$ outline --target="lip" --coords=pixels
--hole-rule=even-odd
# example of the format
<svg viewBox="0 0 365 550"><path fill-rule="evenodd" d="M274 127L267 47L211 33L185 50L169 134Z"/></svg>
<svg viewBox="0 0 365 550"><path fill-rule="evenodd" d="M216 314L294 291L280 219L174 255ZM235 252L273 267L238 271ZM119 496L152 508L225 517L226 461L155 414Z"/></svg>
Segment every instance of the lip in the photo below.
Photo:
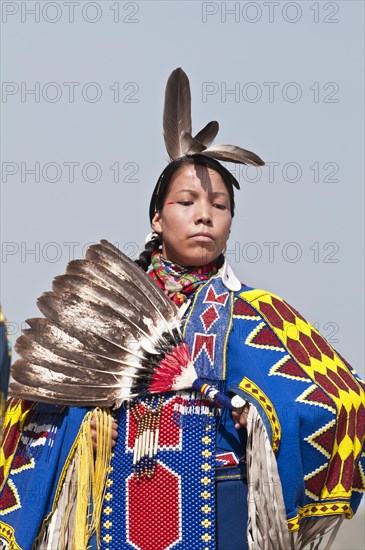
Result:
<svg viewBox="0 0 365 550"><path fill-rule="evenodd" d="M194 239L203 242L210 242L214 240L213 236L210 233L206 232L199 232L195 234L190 237Z"/></svg>

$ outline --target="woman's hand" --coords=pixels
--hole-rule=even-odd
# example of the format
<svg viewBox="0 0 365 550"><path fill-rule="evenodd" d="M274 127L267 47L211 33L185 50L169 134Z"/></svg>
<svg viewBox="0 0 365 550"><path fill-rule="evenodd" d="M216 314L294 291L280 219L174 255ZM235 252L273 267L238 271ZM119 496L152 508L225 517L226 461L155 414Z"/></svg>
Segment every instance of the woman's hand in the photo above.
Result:
<svg viewBox="0 0 365 550"><path fill-rule="evenodd" d="M94 415L90 423L91 427L91 433L93 448L94 451L96 451L97 445L97 440L96 423ZM112 422L111 443L111 448L115 447L118 434L118 426L117 422L113 419Z"/></svg>
<svg viewBox="0 0 365 550"><path fill-rule="evenodd" d="M238 430L242 428L247 426L247 421L249 409L250 404L247 401L244 406L237 408L235 408L232 412L232 418L234 422L236 430L237 429Z"/></svg>

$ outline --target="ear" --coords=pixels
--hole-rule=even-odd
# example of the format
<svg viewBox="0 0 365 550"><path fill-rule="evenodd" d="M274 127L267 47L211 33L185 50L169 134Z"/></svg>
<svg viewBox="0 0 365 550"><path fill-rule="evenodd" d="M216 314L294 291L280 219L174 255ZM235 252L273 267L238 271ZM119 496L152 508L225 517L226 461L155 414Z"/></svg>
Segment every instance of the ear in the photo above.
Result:
<svg viewBox="0 0 365 550"><path fill-rule="evenodd" d="M161 235L162 233L162 229L161 216L159 212L156 212L152 220L151 225L153 230L157 233Z"/></svg>

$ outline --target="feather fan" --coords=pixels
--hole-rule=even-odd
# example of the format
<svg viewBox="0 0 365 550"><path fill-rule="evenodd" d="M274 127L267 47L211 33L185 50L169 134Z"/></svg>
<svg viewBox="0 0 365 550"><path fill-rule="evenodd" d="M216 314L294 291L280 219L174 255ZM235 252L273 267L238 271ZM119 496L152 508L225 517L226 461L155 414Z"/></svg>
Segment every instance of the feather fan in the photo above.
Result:
<svg viewBox="0 0 365 550"><path fill-rule="evenodd" d="M228 397L200 381L191 362L188 347L182 340L179 311L177 307L139 266L106 240L89 247L84 260L73 260L68 264L65 274L55 277L51 292L45 292L38 300L37 304L45 318L34 318L27 321L29 326L16 341L15 348L20 357L12 366L11 395L24 399L78 406L119 406L124 401L140 395L190 388L202 392L219 404L233 408Z"/></svg>

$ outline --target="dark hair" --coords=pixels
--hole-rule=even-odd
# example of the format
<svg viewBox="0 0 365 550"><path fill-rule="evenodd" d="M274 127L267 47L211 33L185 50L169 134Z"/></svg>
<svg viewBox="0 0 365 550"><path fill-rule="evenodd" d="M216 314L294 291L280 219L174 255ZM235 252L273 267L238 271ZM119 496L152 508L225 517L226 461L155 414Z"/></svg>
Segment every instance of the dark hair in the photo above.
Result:
<svg viewBox="0 0 365 550"><path fill-rule="evenodd" d="M156 234L152 239L145 244L145 248L139 256L135 261L146 273L151 263L151 258L154 252L157 251L162 244L162 240L160 236Z"/></svg>
<svg viewBox="0 0 365 550"><path fill-rule="evenodd" d="M153 192L150 204L149 214L151 223L156 212L162 210L163 204L173 177L181 167L191 165L197 166L200 165L214 170L221 176L229 194L231 214L234 217L234 206L235 208L233 187L239 188L239 184L232 174L215 159L202 155L196 154L183 156L177 159L168 164L161 174ZM136 262L146 272L150 264L152 254L162 245L162 239L158 236L154 236L151 240L146 243L145 248L140 255ZM224 264L224 257L222 253L217 260L217 267L218 269Z"/></svg>

